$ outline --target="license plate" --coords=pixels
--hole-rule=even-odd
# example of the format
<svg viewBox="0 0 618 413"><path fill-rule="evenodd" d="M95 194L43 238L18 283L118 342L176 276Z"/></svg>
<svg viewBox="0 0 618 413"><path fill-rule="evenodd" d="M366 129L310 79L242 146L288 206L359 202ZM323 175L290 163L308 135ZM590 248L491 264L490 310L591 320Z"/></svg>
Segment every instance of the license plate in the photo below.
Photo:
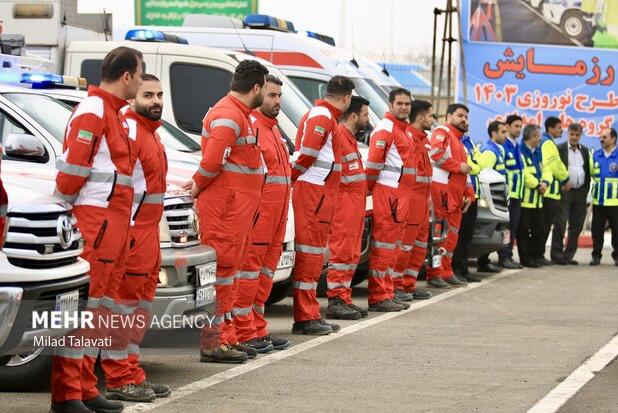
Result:
<svg viewBox="0 0 618 413"><path fill-rule="evenodd" d="M439 268L441 265L442 259L442 255L438 254L432 256L432 268Z"/></svg>
<svg viewBox="0 0 618 413"><path fill-rule="evenodd" d="M509 230L505 230L504 232L503 230L503 244L509 244L510 242L510 232Z"/></svg>
<svg viewBox="0 0 618 413"><path fill-rule="evenodd" d="M203 287L199 287L196 289L195 304L195 308L199 308L209 304L213 303L215 299L215 286L207 286Z"/></svg>
<svg viewBox="0 0 618 413"><path fill-rule="evenodd" d="M279 262L277 267L278 269L291 267L294 265L295 257L295 252L293 251L284 251L280 257Z"/></svg>
<svg viewBox="0 0 618 413"><path fill-rule="evenodd" d="M55 311L71 313L69 312L76 312L79 307L79 291L75 290L70 292L56 295Z"/></svg>
<svg viewBox="0 0 618 413"><path fill-rule="evenodd" d="M216 263L210 263L208 264L200 265L196 267L197 278L199 282L198 286L205 286L216 282Z"/></svg>

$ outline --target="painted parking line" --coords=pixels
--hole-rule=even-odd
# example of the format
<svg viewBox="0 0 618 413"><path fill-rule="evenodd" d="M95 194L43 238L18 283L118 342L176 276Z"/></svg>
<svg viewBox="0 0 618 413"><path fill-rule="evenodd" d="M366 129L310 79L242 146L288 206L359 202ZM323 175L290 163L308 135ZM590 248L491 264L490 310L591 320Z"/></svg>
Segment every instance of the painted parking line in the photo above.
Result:
<svg viewBox="0 0 618 413"><path fill-rule="evenodd" d="M159 399L151 403L143 403L128 405L124 412L129 413L150 411L218 384L276 362L309 350L321 345L338 339L378 324L440 302L447 299L467 292L513 275L522 270L508 270L483 281L479 283L470 284L466 287L460 287L433 297L431 299L417 302L415 301L409 309L398 312L387 313L362 321L341 329L338 333L318 337L293 346L287 350L276 352L251 360L246 363L175 389L170 397Z"/></svg>
<svg viewBox="0 0 618 413"><path fill-rule="evenodd" d="M533 406L527 413L551 413L556 412L583 387L594 378L596 373L602 370L613 360L618 356L618 336L613 336L615 337L575 370L563 381Z"/></svg>

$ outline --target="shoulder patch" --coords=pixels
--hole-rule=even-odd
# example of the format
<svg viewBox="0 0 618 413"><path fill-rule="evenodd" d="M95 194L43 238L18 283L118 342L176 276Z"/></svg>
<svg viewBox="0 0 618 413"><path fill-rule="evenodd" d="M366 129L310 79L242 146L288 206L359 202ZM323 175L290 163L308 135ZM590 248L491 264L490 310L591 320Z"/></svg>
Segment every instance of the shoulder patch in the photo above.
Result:
<svg viewBox="0 0 618 413"><path fill-rule="evenodd" d="M382 149L384 149L386 145L386 142L382 140L378 140L377 142L376 140L376 147Z"/></svg>
<svg viewBox="0 0 618 413"><path fill-rule="evenodd" d="M437 140L435 141L442 142L446 140L444 139L446 139L444 135L437 135L435 139Z"/></svg>
<svg viewBox="0 0 618 413"><path fill-rule="evenodd" d="M314 133L319 134L317 135L324 136L325 134L325 129L322 127L318 125L316 125L314 129Z"/></svg>
<svg viewBox="0 0 618 413"><path fill-rule="evenodd" d="M93 133L89 131L83 130L79 130L78 133L76 141L89 145L92 143L93 135Z"/></svg>

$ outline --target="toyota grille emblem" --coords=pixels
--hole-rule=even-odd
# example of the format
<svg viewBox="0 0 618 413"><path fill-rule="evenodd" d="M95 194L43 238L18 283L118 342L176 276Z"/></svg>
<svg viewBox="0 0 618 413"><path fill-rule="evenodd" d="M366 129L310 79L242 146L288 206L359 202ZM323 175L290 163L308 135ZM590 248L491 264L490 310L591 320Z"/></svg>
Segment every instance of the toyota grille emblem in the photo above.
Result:
<svg viewBox="0 0 618 413"><path fill-rule="evenodd" d="M57 234L59 238L61 247L66 250L72 245L73 241L73 226L69 217L65 215L61 215L58 219L57 226Z"/></svg>

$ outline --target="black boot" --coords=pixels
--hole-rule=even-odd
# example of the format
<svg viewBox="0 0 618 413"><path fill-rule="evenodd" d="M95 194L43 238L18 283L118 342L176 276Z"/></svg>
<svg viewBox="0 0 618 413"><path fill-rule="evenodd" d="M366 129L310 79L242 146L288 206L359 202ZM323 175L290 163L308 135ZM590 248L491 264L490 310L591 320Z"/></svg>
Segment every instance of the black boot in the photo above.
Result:
<svg viewBox="0 0 618 413"><path fill-rule="evenodd" d="M152 390L139 387L132 383L112 388L106 390L106 398L109 400L119 400L133 402L150 402L156 399L156 395Z"/></svg>
<svg viewBox="0 0 618 413"><path fill-rule="evenodd" d="M274 346L268 341L261 339L254 338L248 341L243 342L242 344L249 347L253 348L258 354L265 354L270 352L274 350ZM240 350L243 351L245 350Z"/></svg>
<svg viewBox="0 0 618 413"><path fill-rule="evenodd" d="M327 335L333 332L332 328L327 325L323 325L317 320L310 320L304 321L294 322L292 329L292 334L303 335L314 335L318 336L323 335Z"/></svg>
<svg viewBox="0 0 618 413"><path fill-rule="evenodd" d="M326 317L330 319L355 320L361 318L361 314L346 304L343 300L338 297L333 297L335 298L330 298L326 312Z"/></svg>
<svg viewBox="0 0 618 413"><path fill-rule="evenodd" d="M290 341L286 338L273 336L269 334L268 336L263 337L263 340L268 341L272 344L275 350L282 350L287 348L291 345Z"/></svg>
<svg viewBox="0 0 618 413"><path fill-rule="evenodd" d="M69 400L62 402L56 403L52 403L50 410L50 413L94 413L94 411L86 407L81 400Z"/></svg>
<svg viewBox="0 0 618 413"><path fill-rule="evenodd" d="M92 399L87 400L83 400L83 404L89 409L97 413L118 413L122 412L124 408L123 404L117 401L112 401L108 400L101 395L100 395Z"/></svg>

